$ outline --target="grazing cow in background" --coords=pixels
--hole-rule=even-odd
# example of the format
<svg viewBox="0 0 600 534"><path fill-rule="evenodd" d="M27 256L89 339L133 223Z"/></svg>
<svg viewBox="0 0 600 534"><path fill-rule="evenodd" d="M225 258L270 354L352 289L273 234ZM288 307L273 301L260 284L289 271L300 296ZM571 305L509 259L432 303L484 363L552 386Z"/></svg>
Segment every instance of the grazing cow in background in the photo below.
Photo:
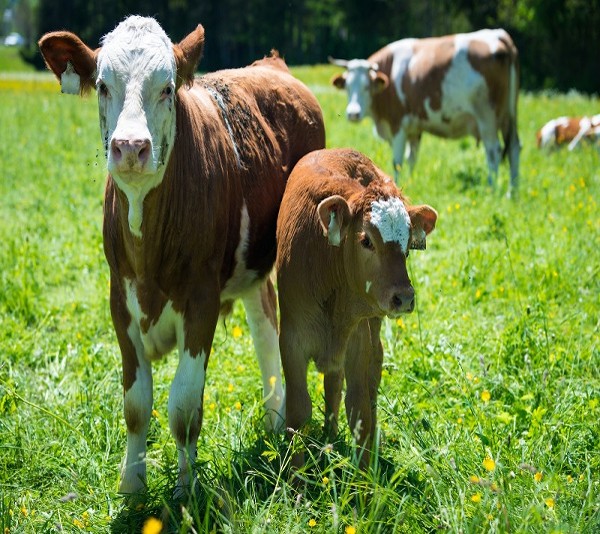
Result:
<svg viewBox="0 0 600 534"><path fill-rule="evenodd" d="M284 411L278 345L275 292L268 276L276 257L276 218L288 175L297 161L307 152L324 147L325 137L321 109L313 94L289 73L286 64L276 54L242 69L220 71L192 80L203 50L204 30L200 25L177 45L172 43L154 18L128 17L103 39L101 48L93 51L71 32L56 32L44 35L39 44L49 68L60 78L64 92L83 92L96 86L98 92L100 127L106 153L108 172L104 208L104 249L111 273L110 301L112 317L122 355L125 421L127 426L127 448L120 484L121 493L134 493L146 487L146 438L153 404L151 363L177 346L180 361L171 386L168 405L169 423L177 445L179 471L178 494L190 483L202 419L205 372L220 311L227 311L236 297L243 299L262 374L270 427L277 427Z"/></svg>
<svg viewBox="0 0 600 534"><path fill-rule="evenodd" d="M564 116L548 121L536 134L537 144L538 148L552 148L559 147L564 144L568 143L568 149L572 150L578 145L581 140L586 140L593 142L600 137L600 114L589 117L588 116L580 117L568 117Z"/></svg>
<svg viewBox="0 0 600 534"><path fill-rule="evenodd" d="M280 348L286 384L286 424L291 435L310 419L312 411L307 385L307 368L310 358L315 361L317 369L324 374L326 425L332 434L337 433L337 421L344 375L347 383L346 406L350 426L363 450L361 460L362 466L367 466L376 423L376 398L381 376L383 351L379 335L382 317L412 312L414 305L414 291L407 272L406 260L410 249L424 249L426 237L434 228L438 214L427 205L411 206L393 182L364 155L349 149L317 150L300 160L290 176L279 214L277 226L278 247L276 264L280 311ZM292 460L294 466L301 467L305 456L300 452Z"/></svg>
<svg viewBox="0 0 600 534"><path fill-rule="evenodd" d="M330 62L347 68L345 72L332 78L333 85L340 89L346 89L348 96L346 115L349 121L357 122L366 116L372 116L378 135L392 145L394 170L398 179L398 168L402 165L406 150L410 168L414 168L422 133L427 132L444 138L456 138L471 135L484 143L489 171L488 178L490 185L494 185L501 157L509 155L512 189L517 189L520 146L517 129L517 105L519 86L519 67L517 50L507 32L501 29L491 30L487 29L471 33L421 39L409 38L394 42L377 51L366 60L356 59L349 61L330 58ZM502 134L505 146L502 152L498 138L498 129Z"/></svg>

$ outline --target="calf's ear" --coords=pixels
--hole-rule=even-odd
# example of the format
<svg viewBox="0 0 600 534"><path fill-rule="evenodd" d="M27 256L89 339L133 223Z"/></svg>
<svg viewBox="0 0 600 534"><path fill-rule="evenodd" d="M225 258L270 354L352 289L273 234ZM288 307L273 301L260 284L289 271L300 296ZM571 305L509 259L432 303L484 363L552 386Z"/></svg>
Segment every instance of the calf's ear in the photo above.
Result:
<svg viewBox="0 0 600 534"><path fill-rule="evenodd" d="M76 35L70 32L60 31L45 34L38 42L40 50L48 68L52 70L61 83L62 92L70 94L83 94L95 87L96 63L97 56L100 49L92 50Z"/></svg>
<svg viewBox="0 0 600 534"><path fill-rule="evenodd" d="M190 85L193 81L196 68L202 56L203 52L205 37L204 29L202 25L198 25L195 30L188 35L178 44L173 45L177 68L177 89L183 84Z"/></svg>
<svg viewBox="0 0 600 534"><path fill-rule="evenodd" d="M437 219L437 213L434 209L427 205L419 205L417 206L409 206L407 209L411 222L411 235L409 243L409 249L426 250L426 236L434 230Z"/></svg>
<svg viewBox="0 0 600 534"><path fill-rule="evenodd" d="M335 195L326 198L320 202L317 208L317 212L324 236L328 238L329 243L334 246L340 246L341 242L346 234L351 215L350 209L346 201L342 196Z"/></svg>
<svg viewBox="0 0 600 534"><path fill-rule="evenodd" d="M333 76L331 80L331 84L337 88L340 89L344 89L346 85L346 78L345 73L341 74L338 74Z"/></svg>

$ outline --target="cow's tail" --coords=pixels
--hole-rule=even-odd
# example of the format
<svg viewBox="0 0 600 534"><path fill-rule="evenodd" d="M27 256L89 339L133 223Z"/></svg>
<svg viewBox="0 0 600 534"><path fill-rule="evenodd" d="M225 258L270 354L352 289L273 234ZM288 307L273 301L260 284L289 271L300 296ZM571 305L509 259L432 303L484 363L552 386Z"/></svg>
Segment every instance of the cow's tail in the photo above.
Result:
<svg viewBox="0 0 600 534"><path fill-rule="evenodd" d="M518 53L512 42L507 43L510 52L509 73L508 115L506 130L503 134L504 140L503 159L507 156L509 149L513 142L519 143L517 128L517 113L519 86L519 73L520 69Z"/></svg>

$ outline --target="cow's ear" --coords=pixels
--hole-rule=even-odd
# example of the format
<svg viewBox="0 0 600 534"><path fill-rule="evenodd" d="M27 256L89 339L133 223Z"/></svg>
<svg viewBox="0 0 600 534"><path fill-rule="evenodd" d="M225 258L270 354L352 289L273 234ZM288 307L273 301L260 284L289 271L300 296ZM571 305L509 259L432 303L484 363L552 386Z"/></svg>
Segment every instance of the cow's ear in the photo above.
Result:
<svg viewBox="0 0 600 534"><path fill-rule="evenodd" d="M344 74L338 74L333 76L331 80L332 85L339 89L344 89L346 85L346 73L342 73Z"/></svg>
<svg viewBox="0 0 600 534"><path fill-rule="evenodd" d="M409 206L407 209L411 222L411 237L409 243L409 249L426 250L426 236L434 230L437 219L437 213L434 209L427 205L419 205L417 206Z"/></svg>
<svg viewBox="0 0 600 534"><path fill-rule="evenodd" d="M351 212L346 200L341 196L335 195L326 198L320 202L317 208L317 212L324 236L328 238L329 243L334 246L340 246L341 242L346 235L351 216Z"/></svg>
<svg viewBox="0 0 600 534"><path fill-rule="evenodd" d="M40 50L48 68L52 70L61 83L62 92L72 94L83 94L95 87L96 63L97 56L100 49L92 50L76 35L70 32L60 31L45 34L38 42Z"/></svg>
<svg viewBox="0 0 600 534"><path fill-rule="evenodd" d="M193 81L196 68L203 54L204 42L204 29L202 25L198 25L196 29L188 35L178 44L173 45L177 68L177 89L183 84L190 85Z"/></svg>
<svg viewBox="0 0 600 534"><path fill-rule="evenodd" d="M380 92L387 88L389 84L389 77L384 73L377 71L370 70L370 75L373 91L376 93Z"/></svg>

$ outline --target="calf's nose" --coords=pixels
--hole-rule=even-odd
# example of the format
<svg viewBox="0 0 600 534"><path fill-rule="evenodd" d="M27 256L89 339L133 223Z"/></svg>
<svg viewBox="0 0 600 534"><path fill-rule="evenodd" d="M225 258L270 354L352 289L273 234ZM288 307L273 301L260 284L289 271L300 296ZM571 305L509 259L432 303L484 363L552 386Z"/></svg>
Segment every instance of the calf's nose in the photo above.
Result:
<svg viewBox="0 0 600 534"><path fill-rule="evenodd" d="M130 167L143 167L149 159L151 150L150 149L151 145L149 139L113 139L111 143L111 149L113 160L119 165L127 165Z"/></svg>
<svg viewBox="0 0 600 534"><path fill-rule="evenodd" d="M407 287L395 291L392 295L390 301L390 308L393 312L398 313L411 313L414 309L414 302L415 296L413 287Z"/></svg>

